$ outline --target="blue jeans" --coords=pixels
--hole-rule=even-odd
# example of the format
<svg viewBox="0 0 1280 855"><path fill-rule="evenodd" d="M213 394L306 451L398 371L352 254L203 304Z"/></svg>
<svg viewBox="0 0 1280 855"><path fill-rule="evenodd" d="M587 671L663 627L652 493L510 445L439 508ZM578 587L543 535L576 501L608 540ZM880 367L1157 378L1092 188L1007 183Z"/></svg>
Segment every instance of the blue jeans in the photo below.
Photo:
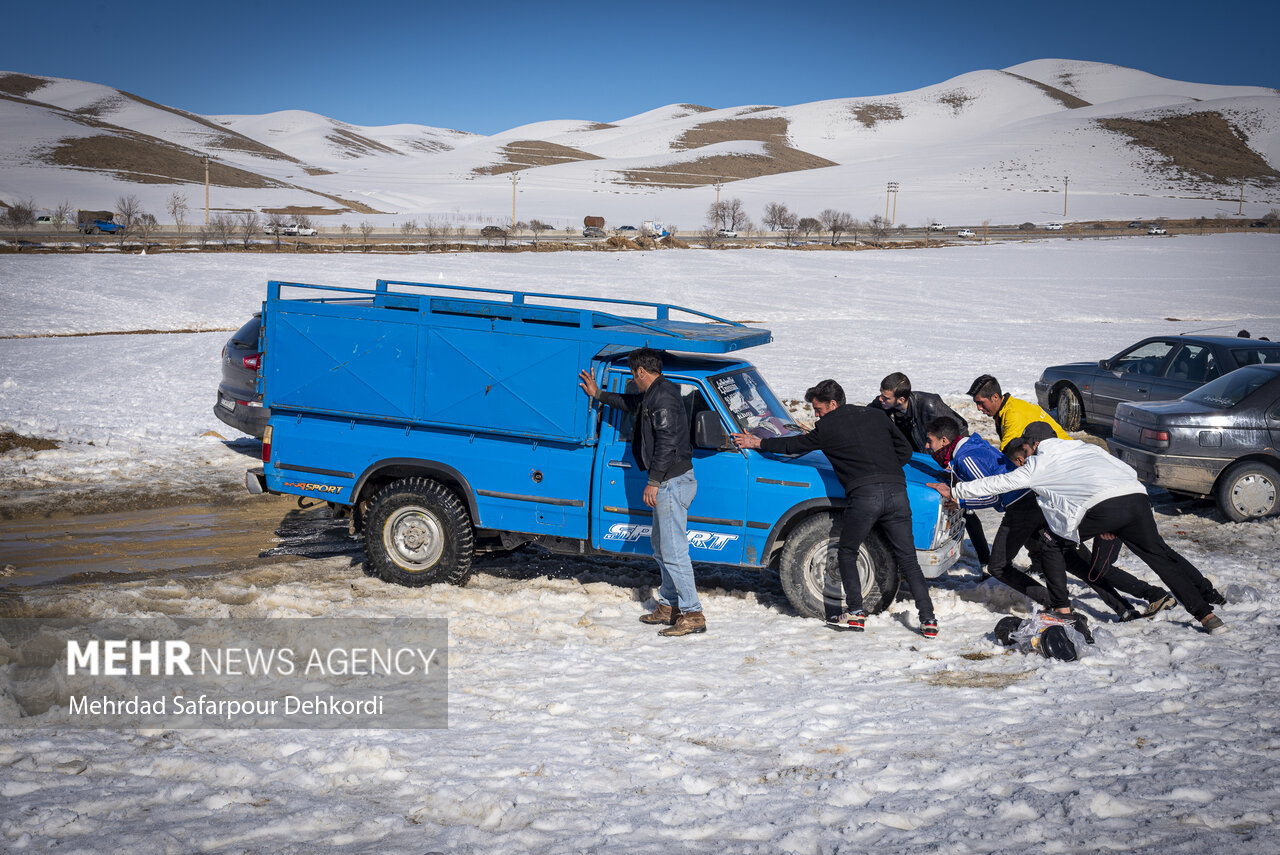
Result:
<svg viewBox="0 0 1280 855"><path fill-rule="evenodd" d="M697 485L693 470L664 482L658 487L656 504L654 508L651 538L652 553L660 568L662 581L657 597L658 603L669 606L675 605L681 612L702 612L702 606L698 598L690 556L687 529L688 510L696 494Z"/></svg>

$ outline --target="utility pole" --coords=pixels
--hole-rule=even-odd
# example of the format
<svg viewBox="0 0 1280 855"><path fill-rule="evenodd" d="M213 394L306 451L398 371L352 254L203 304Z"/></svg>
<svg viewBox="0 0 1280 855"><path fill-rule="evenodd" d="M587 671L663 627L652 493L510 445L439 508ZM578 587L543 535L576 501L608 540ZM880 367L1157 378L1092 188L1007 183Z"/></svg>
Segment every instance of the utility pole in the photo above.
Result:
<svg viewBox="0 0 1280 855"><path fill-rule="evenodd" d="M1238 215L1242 215L1243 211L1244 189L1244 182L1242 179L1240 187L1240 198L1238 211Z"/></svg>
<svg viewBox="0 0 1280 855"><path fill-rule="evenodd" d="M514 233L517 220L516 222L516 190L519 178L518 172L511 172L512 190L512 205L511 228Z"/></svg>
<svg viewBox="0 0 1280 855"><path fill-rule="evenodd" d="M885 221L887 225L892 225L894 220L890 218L890 197L893 197L893 216L896 220L896 197L900 183L892 181L887 184Z"/></svg>
<svg viewBox="0 0 1280 855"><path fill-rule="evenodd" d="M720 193L722 185L722 179L717 178L713 185L716 191L716 197L714 211L714 220L717 225L723 226L720 205Z"/></svg>
<svg viewBox="0 0 1280 855"><path fill-rule="evenodd" d="M204 166L205 178L205 218L204 221L207 226L209 222L209 157L205 154L202 158L202 162Z"/></svg>
<svg viewBox="0 0 1280 855"><path fill-rule="evenodd" d="M1068 193L1069 177L1064 176L1064 202L1063 217L1066 218L1067 214L1067 205Z"/></svg>

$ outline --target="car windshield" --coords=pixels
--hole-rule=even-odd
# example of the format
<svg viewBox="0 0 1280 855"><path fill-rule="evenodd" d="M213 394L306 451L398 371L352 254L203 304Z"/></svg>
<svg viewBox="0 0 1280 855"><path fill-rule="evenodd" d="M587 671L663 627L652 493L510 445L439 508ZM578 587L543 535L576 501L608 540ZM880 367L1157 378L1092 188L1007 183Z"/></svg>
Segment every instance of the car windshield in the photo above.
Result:
<svg viewBox="0 0 1280 855"><path fill-rule="evenodd" d="M764 438L796 435L804 432L793 421L789 412L754 369L745 369L712 377L712 385L735 420L738 431Z"/></svg>
<svg viewBox="0 0 1280 855"><path fill-rule="evenodd" d="M1183 400L1191 401L1218 409L1231 409L1262 386L1280 377L1276 371L1258 367L1245 367L1229 373L1184 396Z"/></svg>

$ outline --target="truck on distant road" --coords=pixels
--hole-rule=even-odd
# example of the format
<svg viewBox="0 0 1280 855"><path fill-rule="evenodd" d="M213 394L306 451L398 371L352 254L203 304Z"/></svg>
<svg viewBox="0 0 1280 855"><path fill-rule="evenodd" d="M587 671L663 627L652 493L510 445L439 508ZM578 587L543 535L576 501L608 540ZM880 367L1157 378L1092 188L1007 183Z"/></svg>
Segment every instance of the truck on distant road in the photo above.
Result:
<svg viewBox="0 0 1280 855"><path fill-rule="evenodd" d="M728 432L782 437L803 431L754 366L733 354L772 341L770 331L668 304L378 280L372 290L270 281L262 311L260 388L271 415L263 440L262 467L249 470L245 481L250 493L290 494L329 503L363 538L369 574L408 586L465 582L476 554L533 545L569 555L650 556L653 516L642 499L647 479L633 452L631 414L600 405L578 389L578 372L587 369L603 390L622 392L632 385L626 355L640 346L665 350L664 375L682 391L698 489L687 520L692 560L775 571L790 602L803 615L822 618L824 592L839 584L835 560L844 495L828 460L819 452L793 457L737 449ZM959 558L963 515L947 508L927 483L943 478L930 457L917 455L905 466L917 553L926 576L938 577ZM867 610L881 611L893 601L900 579L888 542L874 531L857 558Z"/></svg>
<svg viewBox="0 0 1280 855"><path fill-rule="evenodd" d="M110 211L100 211L78 210L77 215L77 228L84 234L115 233L121 230L122 226L114 222L114 213Z"/></svg>

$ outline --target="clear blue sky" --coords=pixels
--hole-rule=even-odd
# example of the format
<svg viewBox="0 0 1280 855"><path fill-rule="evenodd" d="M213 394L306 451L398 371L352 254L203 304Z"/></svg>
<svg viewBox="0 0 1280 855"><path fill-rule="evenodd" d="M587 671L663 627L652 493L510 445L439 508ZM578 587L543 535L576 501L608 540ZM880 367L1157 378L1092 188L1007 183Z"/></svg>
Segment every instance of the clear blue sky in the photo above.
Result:
<svg viewBox="0 0 1280 855"><path fill-rule="evenodd" d="M363 126L406 122L488 133L547 118L612 121L669 103L688 102L717 107L757 104L786 105L831 98L890 94L936 83L962 73L1043 58L1064 58L1116 63L1166 77L1203 83L1280 87L1280 11L1273 0L1242 5L1126 0L1105 3L1028 0L993 5L975 0L940 2L756 2L716 3L466 0L445 3L276 0L193 4L144 0L23 0L6 5L0 66L7 70L87 80L114 86L164 104L203 114L253 113L300 108Z"/></svg>

